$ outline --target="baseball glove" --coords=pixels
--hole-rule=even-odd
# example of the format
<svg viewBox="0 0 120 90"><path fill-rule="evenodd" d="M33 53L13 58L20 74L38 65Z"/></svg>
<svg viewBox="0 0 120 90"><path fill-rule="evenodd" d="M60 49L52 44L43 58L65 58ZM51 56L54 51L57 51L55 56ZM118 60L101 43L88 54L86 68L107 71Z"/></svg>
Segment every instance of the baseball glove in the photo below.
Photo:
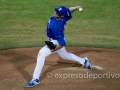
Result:
<svg viewBox="0 0 120 90"><path fill-rule="evenodd" d="M48 47L49 49L50 47L50 51L51 50L56 48L56 44L55 46L52 42L48 41L45 41L45 43Z"/></svg>

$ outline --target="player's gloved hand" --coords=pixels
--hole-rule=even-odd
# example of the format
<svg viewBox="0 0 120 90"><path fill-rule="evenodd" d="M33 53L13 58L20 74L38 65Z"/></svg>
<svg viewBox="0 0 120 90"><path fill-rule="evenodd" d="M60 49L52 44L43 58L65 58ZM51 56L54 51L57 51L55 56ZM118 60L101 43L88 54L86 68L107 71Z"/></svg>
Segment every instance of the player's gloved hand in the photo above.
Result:
<svg viewBox="0 0 120 90"><path fill-rule="evenodd" d="M46 41L45 40L45 44L49 47L47 48L50 48L50 50L57 48L55 47L57 46L52 43L54 42Z"/></svg>

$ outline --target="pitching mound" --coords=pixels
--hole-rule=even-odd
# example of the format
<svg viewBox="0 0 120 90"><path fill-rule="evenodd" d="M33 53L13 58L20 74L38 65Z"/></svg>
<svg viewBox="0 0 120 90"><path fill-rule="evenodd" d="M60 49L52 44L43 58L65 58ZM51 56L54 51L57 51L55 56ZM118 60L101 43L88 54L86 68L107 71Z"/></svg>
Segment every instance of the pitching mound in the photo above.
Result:
<svg viewBox="0 0 120 90"><path fill-rule="evenodd" d="M93 66L93 70L91 71L85 68L82 68L79 64L75 62L71 62L67 60L63 60L55 54L53 54L46 58L45 64L42 71L41 78L40 76L41 83L35 87L34 87L29 90L120 90L120 69L119 71L120 63L120 50L104 49L99 48L99 49L96 48L68 47L67 46L66 50L79 56L82 57L88 56ZM26 88L27 83L31 80L32 76L36 63L37 54L38 54L40 48L24 48L20 49L0 50L0 90L27 90L30 88Z"/></svg>

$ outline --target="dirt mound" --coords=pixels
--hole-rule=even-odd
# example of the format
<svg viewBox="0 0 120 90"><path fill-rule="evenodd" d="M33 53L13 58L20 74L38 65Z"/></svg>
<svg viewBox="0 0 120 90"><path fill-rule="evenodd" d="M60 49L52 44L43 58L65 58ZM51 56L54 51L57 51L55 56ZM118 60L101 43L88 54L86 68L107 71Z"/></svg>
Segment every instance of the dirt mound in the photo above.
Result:
<svg viewBox="0 0 120 90"><path fill-rule="evenodd" d="M67 60L63 60L55 54L53 54L46 58L46 61L40 78L41 82L40 84L33 88L30 89L33 90L103 90L101 89L108 90L120 90L120 69L119 71L120 63L120 50L105 49L97 48L74 47L73 47L67 47L66 50L79 56L82 57L88 56L91 62L94 67L92 71L89 70L85 68L82 68L79 64L75 62L71 62ZM26 84L30 81L35 67L37 55L40 48L24 48L20 49L0 50L0 90L26 90Z"/></svg>

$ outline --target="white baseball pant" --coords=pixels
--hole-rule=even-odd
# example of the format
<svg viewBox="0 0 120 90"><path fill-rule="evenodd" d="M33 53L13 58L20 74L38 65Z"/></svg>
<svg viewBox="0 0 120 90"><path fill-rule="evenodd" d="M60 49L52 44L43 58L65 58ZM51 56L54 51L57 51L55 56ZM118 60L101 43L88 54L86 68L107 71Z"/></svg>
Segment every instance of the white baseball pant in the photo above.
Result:
<svg viewBox="0 0 120 90"><path fill-rule="evenodd" d="M42 47L38 54L36 67L35 68L33 75L33 79L39 79L43 66L44 66L45 58L50 55L54 53L57 53L61 58L65 60L69 60L73 61L78 62L83 65L84 65L85 60L83 59L85 58L81 58L77 56L72 53L68 53L65 48L66 47L63 47L60 49L54 52L51 52L49 48L47 46L46 44L43 48ZM51 42L52 42L56 45L58 45L58 41L56 40L51 40Z"/></svg>

